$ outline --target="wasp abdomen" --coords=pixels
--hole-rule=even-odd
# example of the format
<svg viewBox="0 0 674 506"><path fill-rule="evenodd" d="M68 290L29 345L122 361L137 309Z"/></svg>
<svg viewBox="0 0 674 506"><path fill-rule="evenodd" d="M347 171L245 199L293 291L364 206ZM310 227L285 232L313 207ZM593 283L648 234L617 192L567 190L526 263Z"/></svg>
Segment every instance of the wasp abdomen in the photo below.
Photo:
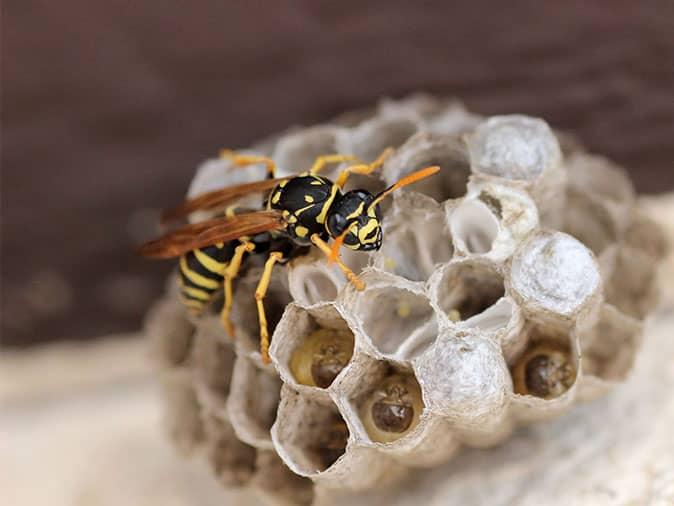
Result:
<svg viewBox="0 0 674 506"><path fill-rule="evenodd" d="M233 255L233 243L225 243L206 247L188 252L180 258L179 271L179 279L181 287L181 297L184 304L194 312L199 313L210 300L214 292L222 286L225 272L229 261Z"/></svg>

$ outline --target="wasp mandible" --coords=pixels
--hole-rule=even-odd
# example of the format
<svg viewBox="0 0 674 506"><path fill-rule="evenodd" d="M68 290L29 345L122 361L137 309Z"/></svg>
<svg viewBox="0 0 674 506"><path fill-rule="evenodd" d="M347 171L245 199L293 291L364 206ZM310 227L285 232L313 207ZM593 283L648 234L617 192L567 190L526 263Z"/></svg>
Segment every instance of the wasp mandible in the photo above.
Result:
<svg viewBox="0 0 674 506"><path fill-rule="evenodd" d="M179 257L179 278L182 300L186 307L196 314L200 313L218 289L224 288L224 302L221 314L222 323L228 333L234 338L234 329L230 319L233 297L233 282L249 255L267 254L267 259L255 293L260 329L260 345L263 362L268 363L269 336L264 301L274 266L307 253L310 246L318 247L331 262L335 262L355 289L364 290L364 283L342 260L339 254L341 246L360 251L378 250L382 246L381 212L379 203L396 190L437 173L440 167L432 166L413 172L377 194L361 189L341 192L351 174L370 174L382 165L391 152L389 147L372 164L359 163L354 156L337 154L318 157L308 172L282 178L275 178L276 164L268 157L242 155L225 149L220 156L230 158L235 166L262 164L266 165L268 178L261 181L224 188L199 195L164 213L163 222L184 218L196 210L220 211L235 200L250 194L269 191L262 210L238 214L229 207L225 215L179 228L141 246L138 251L142 256L161 259ZM318 174L328 163L354 163L345 168L334 182ZM327 243L334 239L332 246Z"/></svg>

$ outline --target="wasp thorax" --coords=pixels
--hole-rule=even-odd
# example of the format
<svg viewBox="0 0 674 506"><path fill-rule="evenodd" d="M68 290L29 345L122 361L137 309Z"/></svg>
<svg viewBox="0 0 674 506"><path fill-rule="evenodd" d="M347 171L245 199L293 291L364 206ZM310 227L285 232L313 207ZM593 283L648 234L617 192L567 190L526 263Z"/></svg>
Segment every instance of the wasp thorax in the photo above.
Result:
<svg viewBox="0 0 674 506"><path fill-rule="evenodd" d="M403 374L394 374L384 379L369 395L361 407L361 416L368 434L373 441L384 443L392 442L402 437L413 429L418 422L423 407L420 388L417 382L411 375Z"/></svg>
<svg viewBox="0 0 674 506"><path fill-rule="evenodd" d="M345 451L348 442L349 432L346 424L338 415L336 415L327 425L326 432L322 433L317 443L316 451L325 470L332 465Z"/></svg>
<svg viewBox="0 0 674 506"><path fill-rule="evenodd" d="M514 388L516 393L523 395L531 395L547 399L560 396L570 388L575 379L576 369L571 360L569 351L557 346L546 344L541 344L529 351L518 361L513 370Z"/></svg>
<svg viewBox="0 0 674 506"><path fill-rule="evenodd" d="M330 386L336 377L348 363L353 355L354 341L353 334L347 330L320 328L309 335L294 351L290 360L290 369L297 382L304 385L326 388Z"/></svg>

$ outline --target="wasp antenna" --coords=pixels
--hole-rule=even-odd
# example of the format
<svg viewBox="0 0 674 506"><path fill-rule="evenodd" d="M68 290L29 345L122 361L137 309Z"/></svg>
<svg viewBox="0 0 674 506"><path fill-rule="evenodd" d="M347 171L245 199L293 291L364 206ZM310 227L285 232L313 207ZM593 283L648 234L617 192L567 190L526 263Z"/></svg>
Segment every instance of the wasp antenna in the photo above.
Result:
<svg viewBox="0 0 674 506"><path fill-rule="evenodd" d="M357 223L358 222L354 222L346 228L334 241L331 248L331 252L328 258L328 262L331 263L335 262L339 256L339 252L343 244L343 242L346 236Z"/></svg>
<svg viewBox="0 0 674 506"><path fill-rule="evenodd" d="M394 184L378 194L370 205L370 207L374 207L385 198L393 192L401 188L431 176L439 172L440 168L439 166L430 166L412 173L402 178Z"/></svg>

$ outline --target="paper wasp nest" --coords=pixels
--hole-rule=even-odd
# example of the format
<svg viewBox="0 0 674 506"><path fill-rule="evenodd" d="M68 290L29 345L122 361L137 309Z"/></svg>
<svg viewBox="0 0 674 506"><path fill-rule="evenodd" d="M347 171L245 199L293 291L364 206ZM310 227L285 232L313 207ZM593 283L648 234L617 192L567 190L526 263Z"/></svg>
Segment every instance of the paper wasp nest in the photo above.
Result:
<svg viewBox="0 0 674 506"><path fill-rule="evenodd" d="M212 314L195 320L181 307L173 284L147 321L163 367L168 431L182 451L202 451L225 486L248 484L279 503L310 503L316 488L368 489L389 480L404 480L407 466L432 467L451 458L461 445L487 447L503 441L517 426L557 417L579 402L599 396L627 377L638 349L643 320L654 303L654 271L664 249L657 228L635 209L633 189L624 172L605 159L588 153L551 130L544 120L518 115L481 118L465 111L458 103L417 96L400 101L383 101L375 110L344 115L329 124L296 130L261 143L249 151L274 157L283 175L307 169L317 155L345 152L370 162L388 145L396 150L375 177L353 176L348 186L379 189L426 165L441 165L441 173L402 191L384 205L384 247L374 254L344 251L345 261L361 275L367 286L361 293L349 287L341 273L315 252L275 271L266 305L272 333L271 365L263 367L258 350L258 326L253 294L261 270L254 263L237 282L233 320L239 332L232 341L219 324L216 301ZM232 168L226 160L212 160L200 165L188 195L264 177L263 167ZM334 178L339 166L325 173ZM246 205L260 205L257 196Z"/></svg>

